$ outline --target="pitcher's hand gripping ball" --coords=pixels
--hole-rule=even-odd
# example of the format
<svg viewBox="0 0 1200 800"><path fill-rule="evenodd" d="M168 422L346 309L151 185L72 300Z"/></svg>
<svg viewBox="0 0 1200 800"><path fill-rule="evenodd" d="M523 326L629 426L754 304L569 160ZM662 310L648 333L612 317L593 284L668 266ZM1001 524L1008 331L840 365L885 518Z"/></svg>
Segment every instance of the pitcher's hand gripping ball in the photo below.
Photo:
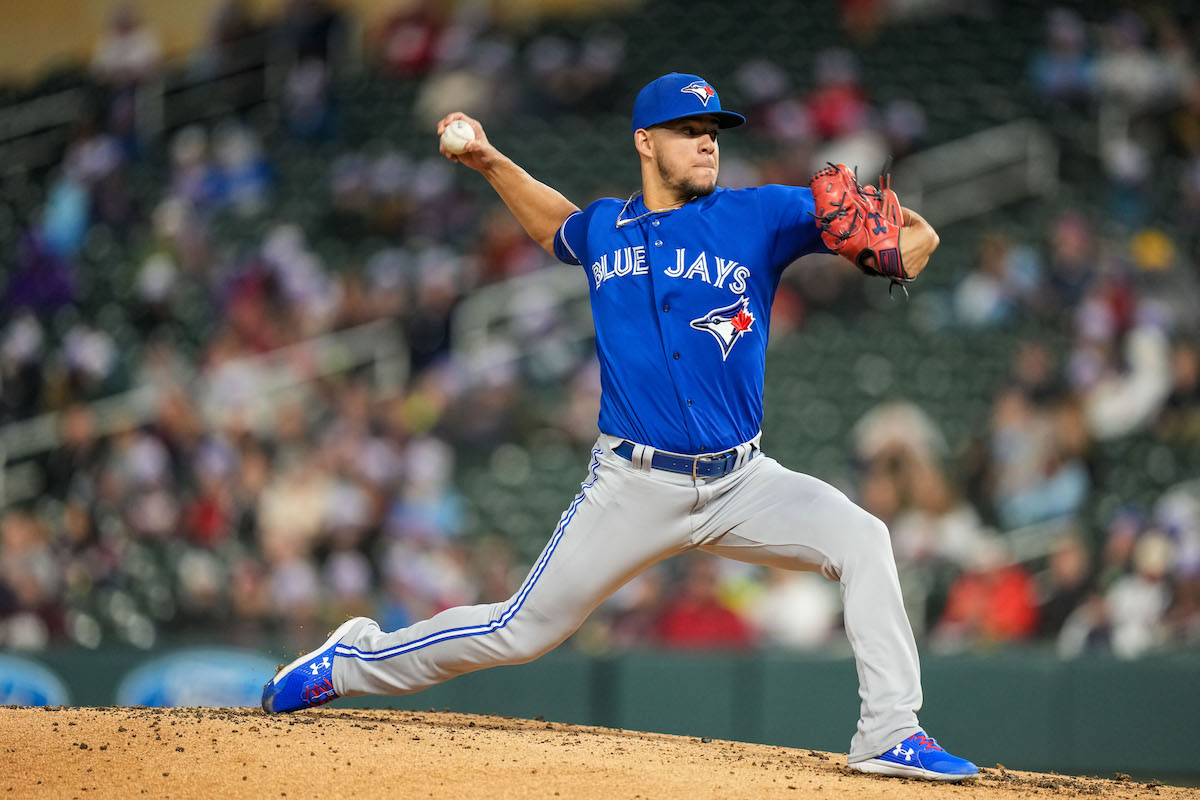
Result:
<svg viewBox="0 0 1200 800"><path fill-rule="evenodd" d="M824 242L830 249L849 260L869 275L886 277L894 283L908 282L912 280L904 268L900 245L903 216L897 196L890 186L890 175L880 177L880 188L859 186L855 173L843 164L831 164L812 176L810 183L816 210L814 216ZM873 256L873 264L867 260Z"/></svg>
<svg viewBox="0 0 1200 800"><path fill-rule="evenodd" d="M476 139L475 131L468 122L460 119L451 122L447 125L441 136L441 143L449 153L457 155L462 153L469 142Z"/></svg>

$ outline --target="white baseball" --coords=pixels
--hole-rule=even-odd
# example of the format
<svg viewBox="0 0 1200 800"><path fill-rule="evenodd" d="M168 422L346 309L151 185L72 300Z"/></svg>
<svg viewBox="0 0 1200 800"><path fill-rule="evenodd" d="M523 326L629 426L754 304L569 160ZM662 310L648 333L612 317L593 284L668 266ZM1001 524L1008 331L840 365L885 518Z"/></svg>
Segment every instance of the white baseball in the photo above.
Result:
<svg viewBox="0 0 1200 800"><path fill-rule="evenodd" d="M458 119L448 124L441 135L441 143L450 154L461 154L468 143L476 138L475 132L471 125L464 120Z"/></svg>

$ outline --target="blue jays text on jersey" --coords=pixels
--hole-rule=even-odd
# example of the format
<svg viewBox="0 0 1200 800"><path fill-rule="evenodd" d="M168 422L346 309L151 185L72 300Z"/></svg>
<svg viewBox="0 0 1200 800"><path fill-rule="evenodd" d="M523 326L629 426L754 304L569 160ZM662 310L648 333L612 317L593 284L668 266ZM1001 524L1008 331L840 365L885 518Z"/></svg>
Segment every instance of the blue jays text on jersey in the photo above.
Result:
<svg viewBox="0 0 1200 800"><path fill-rule="evenodd" d="M699 279L721 287L731 275L733 279L729 287L731 291L739 294L746 291L746 281L750 270L733 259L714 258L711 272L708 261L708 254L701 250L689 264L686 248L675 249L675 265L664 273L669 277L683 277L687 279ZM590 270L597 290L607 279L629 275L648 275L645 247L639 245L619 249L610 254L606 252L591 264Z"/></svg>
<svg viewBox="0 0 1200 800"><path fill-rule="evenodd" d="M760 429L769 315L783 268L806 253L828 252L810 213L815 209L809 188L770 185L742 190L720 189L671 211L650 212L639 197L631 201L603 198L566 219L555 238L555 253L563 262L584 266L588 275L602 383L600 431L671 452L690 454L722 451L754 438Z"/></svg>

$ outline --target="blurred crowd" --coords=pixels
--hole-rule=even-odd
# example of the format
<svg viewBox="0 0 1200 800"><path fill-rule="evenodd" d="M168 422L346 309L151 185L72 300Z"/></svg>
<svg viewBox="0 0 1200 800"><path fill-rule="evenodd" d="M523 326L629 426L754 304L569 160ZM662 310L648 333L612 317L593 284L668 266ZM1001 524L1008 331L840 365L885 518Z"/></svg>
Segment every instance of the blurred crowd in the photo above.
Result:
<svg viewBox="0 0 1200 800"><path fill-rule="evenodd" d="M1047 13L1044 45L1029 63L1030 80L1045 117L1060 131L1067 125L1094 133L1105 178L1104 207L1107 217L1116 224L1135 226L1162 219L1193 231L1200 208L1200 77L1197 72L1195 44L1200 36L1200 23L1195 14L1172 13L1166 6L1138 11L1124 8L1102 23L1090 23L1074 11L1060 7Z"/></svg>
<svg viewBox="0 0 1200 800"><path fill-rule="evenodd" d="M1189 259L1197 258L1196 220L1200 217L1200 77L1197 70L1195 47L1200 26L1195 15L1170 14L1165 8L1142 12L1120 11L1100 25L1089 25L1074 11L1059 8L1048 14L1044 46L1030 64L1030 78L1045 113L1061 135L1085 131L1094 141L1105 184L1100 189L1104 213L1116 226L1151 228L1138 244L1146 261L1169 261L1171 256L1153 236L1153 225L1170 224L1188 232Z"/></svg>
<svg viewBox="0 0 1200 800"><path fill-rule="evenodd" d="M45 491L0 513L0 647L37 649L66 640L90 647L113 639L150 647L162 634L208 633L255 645L266 632L311 639L304 629L367 613L392 629L456 605L504 600L519 586L534 551L482 523L462 478L505 444L549 437L579 449L594 439L599 386L595 359L573 353L543 361L539 380L556 388L549 407L510 342L467 356L453 349L455 313L478 288L547 268L549 259L502 208L467 189L437 152L347 142L342 128L355 100L339 79L351 25L322 0L293 0L270 26L230 0L214 16L207 42L181 67L191 76L215 75L264 40L285 66L277 121L232 114L149 136L139 120L139 93L167 70L156 33L128 6L117 7L90 68L98 98L45 178L44 200L24 224L0 293L0 424L55 411L59 447L34 457ZM1098 490L1093 460L1098 445L1139 436L1200 446L1196 213L1200 212L1200 87L1182 22L1126 14L1091 28L1070 11L1050 11L1045 48L1032 59L1030 103L1065 104L1091 115L1102 101L1128 108L1127 137L1103 150L1112 199L1100 219L1082 209L1062 209L1045 231L988 230L945 298L947 331L989 332L1036 322L1061 326L1068 348L1031 338L1020 343L987 425L967 442L950 442L918 407L892 402L874 410L854 429L855 499L889 524L917 632L947 650L1043 638L1067 655L1106 650L1129 656L1200 637L1200 491L1184 484L1147 505L1117 504L1097 531L1086 516ZM538 117L620 111L630 90L620 71L626 41L619 27L595 23L573 38L541 31L518 41L476 3L452 13L440 2L411 3L363 36L369 71L414 91L411 110L422 128L457 108L492 120L520 110ZM621 590L580 630L578 646L596 652L619 646L823 648L841 640L838 586L812 574L765 570L694 554L649 571ZM811 75L793 76L765 58L750 58L730 79L759 122L749 133L770 157L724 160L722 184L806 183L813 164L835 148L840 160L868 164L903 158L930 143L924 109L913 100L872 98L853 52L841 49L816 53ZM773 312L776 336L802 329L809 308L828 307L861 280L854 270L791 270ZM329 366L325 352L368 323L401 336L406 378L393 386L371 367ZM531 342L553 340L563 312L530 298L518 332ZM137 386L153 390L150 411L113 418L93 402ZM1178 184L1152 183L1147 136L1188 162ZM286 156L319 153L319 184L283 185ZM1153 225L1162 197L1176 191L1183 239ZM316 208L309 227L276 212L291 192ZM869 37L869 3L848 4L847 23ZM96 273L97 253L125 266L118 277ZM1112 165L1145 162L1139 178ZM1143 71L1153 84L1128 86Z"/></svg>

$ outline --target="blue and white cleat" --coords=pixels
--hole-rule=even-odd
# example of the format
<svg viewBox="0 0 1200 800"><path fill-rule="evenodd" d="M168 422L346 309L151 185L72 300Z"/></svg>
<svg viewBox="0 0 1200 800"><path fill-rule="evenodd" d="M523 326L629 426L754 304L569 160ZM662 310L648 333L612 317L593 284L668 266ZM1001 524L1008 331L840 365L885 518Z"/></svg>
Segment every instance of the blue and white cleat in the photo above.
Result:
<svg viewBox="0 0 1200 800"><path fill-rule="evenodd" d="M335 656L333 648L357 627L372 622L368 617L357 617L346 621L333 632L320 648L301 656L283 668L263 687L262 708L269 713L285 713L322 705L338 697L333 687L332 675Z"/></svg>
<svg viewBox="0 0 1200 800"><path fill-rule="evenodd" d="M948 753L935 741L922 731L909 737L879 756L848 765L853 769L863 772L882 775L944 781L962 781L979 777L979 768L971 762Z"/></svg>

